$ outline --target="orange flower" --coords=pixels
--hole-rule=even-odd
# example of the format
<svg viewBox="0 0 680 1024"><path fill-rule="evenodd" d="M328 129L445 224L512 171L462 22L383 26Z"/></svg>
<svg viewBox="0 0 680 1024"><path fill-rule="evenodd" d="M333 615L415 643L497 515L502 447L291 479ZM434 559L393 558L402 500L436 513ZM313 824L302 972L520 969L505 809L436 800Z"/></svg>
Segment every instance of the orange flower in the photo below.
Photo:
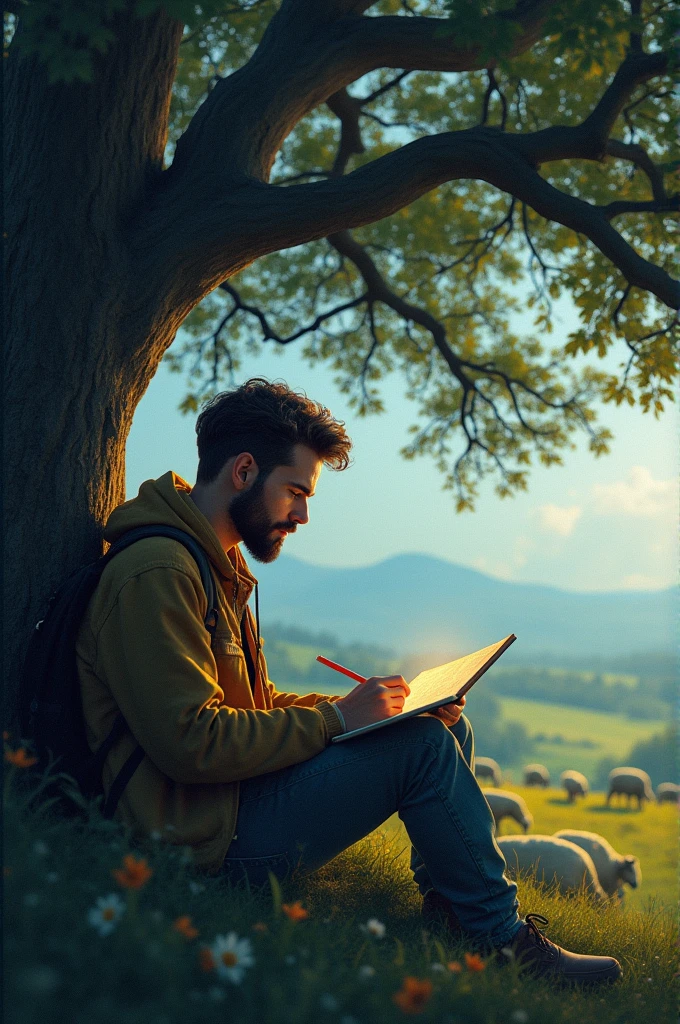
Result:
<svg viewBox="0 0 680 1024"><path fill-rule="evenodd" d="M34 765L38 762L38 758L29 756L24 748L20 748L15 751L9 750L5 751L4 756L5 761L21 768L28 768Z"/></svg>
<svg viewBox="0 0 680 1024"><path fill-rule="evenodd" d="M257 922L252 925L252 930L258 932L265 933L269 931L267 924L263 922Z"/></svg>
<svg viewBox="0 0 680 1024"><path fill-rule="evenodd" d="M462 967L459 961L451 961L447 963L448 970L454 973L458 973L462 971Z"/></svg>
<svg viewBox="0 0 680 1024"><path fill-rule="evenodd" d="M201 971L208 973L215 969L215 962L211 950L205 946L200 948L199 953L199 964Z"/></svg>
<svg viewBox="0 0 680 1024"><path fill-rule="evenodd" d="M485 969L486 965L479 955L475 954L472 954L465 952L464 957L467 969L472 972L480 972Z"/></svg>
<svg viewBox="0 0 680 1024"><path fill-rule="evenodd" d="M416 1014L423 1011L432 993L433 985L430 980L423 980L410 976L404 978L401 990L393 995L393 1000L404 1013Z"/></svg>
<svg viewBox="0 0 680 1024"><path fill-rule="evenodd" d="M199 934L198 930L191 924L191 917L187 915L184 915L177 918L172 925L173 929L189 940L196 938Z"/></svg>
<svg viewBox="0 0 680 1024"><path fill-rule="evenodd" d="M120 886L124 888L135 889L140 889L146 883L153 873L144 859L136 859L132 854L127 854L123 859L123 869L113 869L112 874Z"/></svg>
<svg viewBox="0 0 680 1024"><path fill-rule="evenodd" d="M309 916L309 912L303 908L300 901L296 901L291 904L282 904L281 908L291 921L303 920Z"/></svg>

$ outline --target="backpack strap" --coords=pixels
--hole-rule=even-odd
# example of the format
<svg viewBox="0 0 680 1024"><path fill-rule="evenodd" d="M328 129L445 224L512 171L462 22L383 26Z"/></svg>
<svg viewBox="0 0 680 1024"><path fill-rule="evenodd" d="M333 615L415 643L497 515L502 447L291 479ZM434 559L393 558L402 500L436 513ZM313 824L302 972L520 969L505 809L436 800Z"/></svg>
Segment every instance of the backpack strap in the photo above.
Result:
<svg viewBox="0 0 680 1024"><path fill-rule="evenodd" d="M178 541L191 553L197 563L208 602L208 607L204 623L212 638L216 629L219 616L216 585L207 554L200 544L189 534L175 527L156 524L132 529L116 540L104 557L106 561L139 540L150 537L163 536ZM102 810L104 817L112 819L123 791L146 754L139 744L126 760L113 782ZM106 757L112 747L128 728L123 715L120 711L109 734L97 750L92 764L93 770L100 774Z"/></svg>

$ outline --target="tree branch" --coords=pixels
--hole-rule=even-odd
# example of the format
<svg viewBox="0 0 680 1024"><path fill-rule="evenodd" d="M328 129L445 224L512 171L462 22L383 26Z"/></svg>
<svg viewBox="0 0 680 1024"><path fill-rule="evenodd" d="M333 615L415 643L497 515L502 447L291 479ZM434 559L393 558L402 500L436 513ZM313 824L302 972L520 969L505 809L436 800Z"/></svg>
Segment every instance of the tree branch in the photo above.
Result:
<svg viewBox="0 0 680 1024"><path fill-rule="evenodd" d="M638 144L628 144L616 139L609 139L606 148L607 155L631 162L641 169L648 177L652 190L653 197L656 202L665 202L668 198L665 190L663 173L652 161L644 147Z"/></svg>

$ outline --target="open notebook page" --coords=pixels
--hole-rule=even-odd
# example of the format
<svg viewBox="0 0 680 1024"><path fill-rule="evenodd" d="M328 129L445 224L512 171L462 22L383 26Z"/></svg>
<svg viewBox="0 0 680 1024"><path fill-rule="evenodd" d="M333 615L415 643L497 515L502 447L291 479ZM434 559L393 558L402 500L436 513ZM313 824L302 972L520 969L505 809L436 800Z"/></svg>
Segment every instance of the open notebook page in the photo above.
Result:
<svg viewBox="0 0 680 1024"><path fill-rule="evenodd" d="M512 634L501 641L451 662L422 672L410 682L411 692L405 700L402 714L433 703L449 696L460 696L463 689L468 689L500 655L515 638Z"/></svg>

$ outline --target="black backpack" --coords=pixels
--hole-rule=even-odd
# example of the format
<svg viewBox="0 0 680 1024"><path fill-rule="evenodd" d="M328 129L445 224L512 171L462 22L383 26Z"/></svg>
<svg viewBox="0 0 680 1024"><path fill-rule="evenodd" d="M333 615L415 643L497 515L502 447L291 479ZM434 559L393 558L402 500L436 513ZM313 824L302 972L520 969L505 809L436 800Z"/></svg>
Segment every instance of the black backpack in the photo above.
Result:
<svg viewBox="0 0 680 1024"><path fill-rule="evenodd" d="M118 713L112 730L93 755L87 742L75 653L77 635L89 601L108 562L118 553L142 538L164 536L182 543L196 560L208 600L208 611L204 624L212 636L217 626L218 610L216 587L207 555L194 538L180 529L159 524L136 528L121 536L99 560L73 572L50 599L45 615L36 625L27 649L19 687L19 712L22 737L31 742L38 760L35 771L42 773L56 767L75 781L82 796L88 800L103 795L101 775L104 761L110 749L128 728L122 713ZM123 790L144 756L143 747L137 746L116 777L101 811L105 817L112 818Z"/></svg>

